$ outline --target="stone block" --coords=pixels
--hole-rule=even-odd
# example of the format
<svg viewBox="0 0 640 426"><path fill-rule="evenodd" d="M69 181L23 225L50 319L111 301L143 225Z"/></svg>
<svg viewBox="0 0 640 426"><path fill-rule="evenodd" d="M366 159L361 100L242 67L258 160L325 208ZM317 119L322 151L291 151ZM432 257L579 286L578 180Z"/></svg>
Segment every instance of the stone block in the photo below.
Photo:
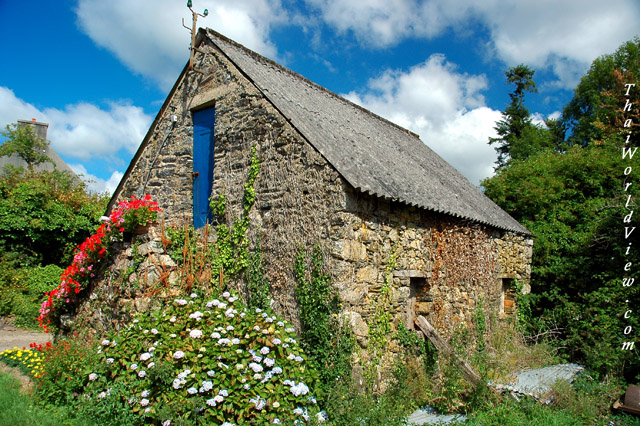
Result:
<svg viewBox="0 0 640 426"><path fill-rule="evenodd" d="M356 282L361 283L373 283L377 282L378 278L378 270L375 266L369 265L356 271Z"/></svg>
<svg viewBox="0 0 640 426"><path fill-rule="evenodd" d="M367 256L366 246L358 241L350 240L335 241L331 248L331 252L334 256L344 260L357 261L365 260Z"/></svg>

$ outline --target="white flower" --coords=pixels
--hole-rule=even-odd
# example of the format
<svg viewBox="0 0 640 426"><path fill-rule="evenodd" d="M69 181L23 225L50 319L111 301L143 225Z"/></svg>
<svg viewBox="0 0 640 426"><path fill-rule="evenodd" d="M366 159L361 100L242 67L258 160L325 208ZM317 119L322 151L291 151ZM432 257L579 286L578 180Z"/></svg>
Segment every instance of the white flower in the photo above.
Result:
<svg viewBox="0 0 640 426"><path fill-rule="evenodd" d="M238 300L238 297L231 297L227 300L232 303Z"/></svg>
<svg viewBox="0 0 640 426"><path fill-rule="evenodd" d="M261 365L254 362L253 362L249 364L249 368L255 372L255 373L259 373L263 371L264 370L262 366Z"/></svg>
<svg viewBox="0 0 640 426"><path fill-rule="evenodd" d="M98 398L104 398L106 397L106 393L103 391L104 392L100 392L98 395Z"/></svg>
<svg viewBox="0 0 640 426"><path fill-rule="evenodd" d="M190 296L190 298L197 298L197 294L195 293L191 293Z"/></svg>
<svg viewBox="0 0 640 426"><path fill-rule="evenodd" d="M287 358L287 359L292 360L294 360L296 357L296 355L292 353L290 353Z"/></svg>
<svg viewBox="0 0 640 426"><path fill-rule="evenodd" d="M171 426L171 420L166 420L166 421L162 423L162 426Z"/></svg>
<svg viewBox="0 0 640 426"><path fill-rule="evenodd" d="M217 344L219 345L226 346L231 344L231 340L227 338L222 338L218 340Z"/></svg>
<svg viewBox="0 0 640 426"><path fill-rule="evenodd" d="M223 389L219 391L219 394L224 397L227 397L229 394L227 390L225 389Z"/></svg>
<svg viewBox="0 0 640 426"><path fill-rule="evenodd" d="M260 353L263 355L267 355L270 351L270 349L269 348L265 346L260 349Z"/></svg>
<svg viewBox="0 0 640 426"><path fill-rule="evenodd" d="M208 375L206 376L213 377L215 375L215 371L213 370L208 370L206 374Z"/></svg>
<svg viewBox="0 0 640 426"><path fill-rule="evenodd" d="M174 333L171 333L170 336L171 338L175 338L178 336Z"/></svg>
<svg viewBox="0 0 640 426"><path fill-rule="evenodd" d="M139 371L138 373L138 377L143 378L147 375L146 371Z"/></svg>
<svg viewBox="0 0 640 426"><path fill-rule="evenodd" d="M145 398L144 398L140 401L140 405L144 407L145 407L149 404L149 400Z"/></svg>
<svg viewBox="0 0 640 426"><path fill-rule="evenodd" d="M275 364L275 360L270 358L265 358L264 363L268 368L270 368Z"/></svg>
<svg viewBox="0 0 640 426"><path fill-rule="evenodd" d="M268 315L265 311L265 313L263 313L260 315L264 318L268 317Z"/></svg>
<svg viewBox="0 0 640 426"><path fill-rule="evenodd" d="M274 367L276 368L272 368L274 369L272 370L274 374L282 374L283 371L281 367Z"/></svg>
<svg viewBox="0 0 640 426"><path fill-rule="evenodd" d="M107 364L113 364L114 362L114 358L107 358L106 361Z"/></svg>
<svg viewBox="0 0 640 426"><path fill-rule="evenodd" d="M253 330L256 331L260 331L260 327L257 325L253 327Z"/></svg>
<svg viewBox="0 0 640 426"><path fill-rule="evenodd" d="M202 331L197 329L195 329L190 331L189 336L192 338L201 338L203 335Z"/></svg>
<svg viewBox="0 0 640 426"><path fill-rule="evenodd" d="M279 418L274 418L273 422L271 423L274 424L281 424L281 420L280 422Z"/></svg>
<svg viewBox="0 0 640 426"><path fill-rule="evenodd" d="M296 356L295 359L296 362L303 362L303 358L300 356Z"/></svg>
<svg viewBox="0 0 640 426"><path fill-rule="evenodd" d="M106 346L110 344L111 343L108 339L104 339L101 343L102 345Z"/></svg>
<svg viewBox="0 0 640 426"><path fill-rule="evenodd" d="M295 331L295 329L291 327L289 328L287 328L286 327L285 332L290 333L296 332Z"/></svg>
<svg viewBox="0 0 640 426"><path fill-rule="evenodd" d="M211 334L211 338L214 339L220 339L221 337L221 336L218 332L214 332Z"/></svg>
<svg viewBox="0 0 640 426"><path fill-rule="evenodd" d="M212 398L207 400L206 399L206 404L210 406L215 407L217 405L216 401Z"/></svg>
<svg viewBox="0 0 640 426"><path fill-rule="evenodd" d="M278 338L274 338L273 340L273 344L276 345L280 345L282 343L280 339Z"/></svg>
<svg viewBox="0 0 640 426"><path fill-rule="evenodd" d="M249 390L251 388L250 384L246 383L246 385L245 383L243 387L245 390Z"/></svg>
<svg viewBox="0 0 640 426"><path fill-rule="evenodd" d="M279 408L280 407L280 403L277 401L276 401L271 405L275 408Z"/></svg>
<svg viewBox="0 0 640 426"><path fill-rule="evenodd" d="M185 355L186 354L182 351L176 351L173 356L174 359L180 359L184 357Z"/></svg>
<svg viewBox="0 0 640 426"><path fill-rule="evenodd" d="M202 312L198 311L195 312L189 315L189 318L194 319L201 319L203 315Z"/></svg>
<svg viewBox="0 0 640 426"><path fill-rule="evenodd" d="M213 383L210 381L203 381L202 385L200 389L200 392L206 392L210 391L213 387Z"/></svg>
<svg viewBox="0 0 640 426"><path fill-rule="evenodd" d="M135 363L134 363L130 365L130 367L132 370L136 370L138 367L139 366Z"/></svg>
<svg viewBox="0 0 640 426"><path fill-rule="evenodd" d="M223 297L228 299L230 297L230 293L227 291L226 291L222 294L222 298Z"/></svg>
<svg viewBox="0 0 640 426"><path fill-rule="evenodd" d="M252 358L255 362L261 362L263 358L257 355L253 355Z"/></svg>
<svg viewBox="0 0 640 426"><path fill-rule="evenodd" d="M230 325L226 327L226 330L229 331L233 331L234 329L235 328L231 325Z"/></svg>
<svg viewBox="0 0 640 426"><path fill-rule="evenodd" d="M255 311L256 313L260 313L263 311L259 308L256 308Z"/></svg>
<svg viewBox="0 0 640 426"><path fill-rule="evenodd" d="M216 395L213 399L218 403L222 403L224 401L224 397L221 395L220 394Z"/></svg>
<svg viewBox="0 0 640 426"><path fill-rule="evenodd" d="M182 372L178 374L178 378L183 379L185 379L190 373L191 375L191 370L189 369L187 369Z"/></svg>
<svg viewBox="0 0 640 426"><path fill-rule="evenodd" d="M267 323L272 323L274 321L273 318L266 318L265 321Z"/></svg>
<svg viewBox="0 0 640 426"><path fill-rule="evenodd" d="M155 366L155 362L150 362L147 367L149 368L153 368Z"/></svg>
<svg viewBox="0 0 640 426"><path fill-rule="evenodd" d="M232 344L234 345L238 345L240 344L240 340L237 338L233 338L231 341Z"/></svg>
<svg viewBox="0 0 640 426"><path fill-rule="evenodd" d="M285 324L283 323L285 322L279 321L278 320L277 325L280 327L284 327Z"/></svg>
<svg viewBox="0 0 640 426"><path fill-rule="evenodd" d="M177 319L174 315L169 321L173 323L174 323L178 320Z"/></svg>
<svg viewBox="0 0 640 426"><path fill-rule="evenodd" d="M183 299L176 299L173 301L179 305L183 306L187 304L188 303L187 300Z"/></svg>
<svg viewBox="0 0 640 426"><path fill-rule="evenodd" d="M145 390L141 393L141 397L146 398L150 395L150 391L149 390Z"/></svg>
<svg viewBox="0 0 640 426"><path fill-rule="evenodd" d="M156 328L152 328L151 331L152 334L158 334L159 332Z"/></svg>
<svg viewBox="0 0 640 426"><path fill-rule="evenodd" d="M146 352L140 355L140 360L142 361L146 361L151 358L152 354L148 352Z"/></svg>
<svg viewBox="0 0 640 426"><path fill-rule="evenodd" d="M198 389L195 388L195 387L191 387L187 389L187 392L192 395L198 393Z"/></svg>

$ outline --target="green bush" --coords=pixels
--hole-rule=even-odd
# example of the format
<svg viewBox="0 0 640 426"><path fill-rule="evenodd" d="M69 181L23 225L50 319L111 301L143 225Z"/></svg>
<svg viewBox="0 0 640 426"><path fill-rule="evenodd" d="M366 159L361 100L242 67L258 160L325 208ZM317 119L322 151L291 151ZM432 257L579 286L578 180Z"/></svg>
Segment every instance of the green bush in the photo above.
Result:
<svg viewBox="0 0 640 426"><path fill-rule="evenodd" d="M63 271L63 269L55 265L49 265L45 266L37 266L16 271L12 278L12 284L6 288L5 293L7 300L10 300L8 308L5 312L10 315L15 315L15 325L27 328L38 328L38 323L37 318L42 300L45 294L59 285L60 281L60 276Z"/></svg>
<svg viewBox="0 0 640 426"><path fill-rule="evenodd" d="M136 414L136 420L129 424L158 424L170 421L172 425L197 423L220 424L231 422L243 424L287 423L306 418L316 402L310 391L315 382L315 373L307 366L304 353L295 339L294 330L275 316L258 309L248 310L238 298L225 292L219 299L207 300L194 294L184 299L176 299L165 309L138 316L127 328L103 340L98 356L100 361L92 371L84 371L84 404L106 405L118 410L123 407ZM116 389L119 397L113 400ZM111 395L108 405L104 400Z"/></svg>

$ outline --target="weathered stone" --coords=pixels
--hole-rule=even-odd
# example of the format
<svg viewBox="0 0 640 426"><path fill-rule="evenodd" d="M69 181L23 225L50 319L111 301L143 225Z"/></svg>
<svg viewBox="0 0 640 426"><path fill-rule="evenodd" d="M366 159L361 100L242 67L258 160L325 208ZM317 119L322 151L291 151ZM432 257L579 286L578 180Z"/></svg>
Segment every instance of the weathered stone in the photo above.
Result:
<svg viewBox="0 0 640 426"><path fill-rule="evenodd" d="M364 267L357 270L356 273L356 283L375 283L378 279L378 270L374 265L369 265Z"/></svg>
<svg viewBox="0 0 640 426"><path fill-rule="evenodd" d="M149 241L149 242L142 244L137 247L137 253L141 256L146 256L151 253L163 253L164 249L161 244L155 241Z"/></svg>

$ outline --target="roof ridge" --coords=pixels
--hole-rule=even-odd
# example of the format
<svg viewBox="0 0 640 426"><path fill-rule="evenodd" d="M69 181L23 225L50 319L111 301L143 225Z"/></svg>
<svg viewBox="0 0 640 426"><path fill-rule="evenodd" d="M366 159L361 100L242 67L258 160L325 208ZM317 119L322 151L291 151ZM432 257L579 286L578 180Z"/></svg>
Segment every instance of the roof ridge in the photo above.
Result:
<svg viewBox="0 0 640 426"><path fill-rule="evenodd" d="M212 34L216 37L221 39L225 42L231 44L235 47L243 50L255 59L257 59L267 63L277 68L282 71L287 73L308 84L316 89L352 106L364 113L382 121L420 140L419 135L367 109L312 81L300 74L254 51L223 35L212 29L207 27L205 30L208 34Z"/></svg>

